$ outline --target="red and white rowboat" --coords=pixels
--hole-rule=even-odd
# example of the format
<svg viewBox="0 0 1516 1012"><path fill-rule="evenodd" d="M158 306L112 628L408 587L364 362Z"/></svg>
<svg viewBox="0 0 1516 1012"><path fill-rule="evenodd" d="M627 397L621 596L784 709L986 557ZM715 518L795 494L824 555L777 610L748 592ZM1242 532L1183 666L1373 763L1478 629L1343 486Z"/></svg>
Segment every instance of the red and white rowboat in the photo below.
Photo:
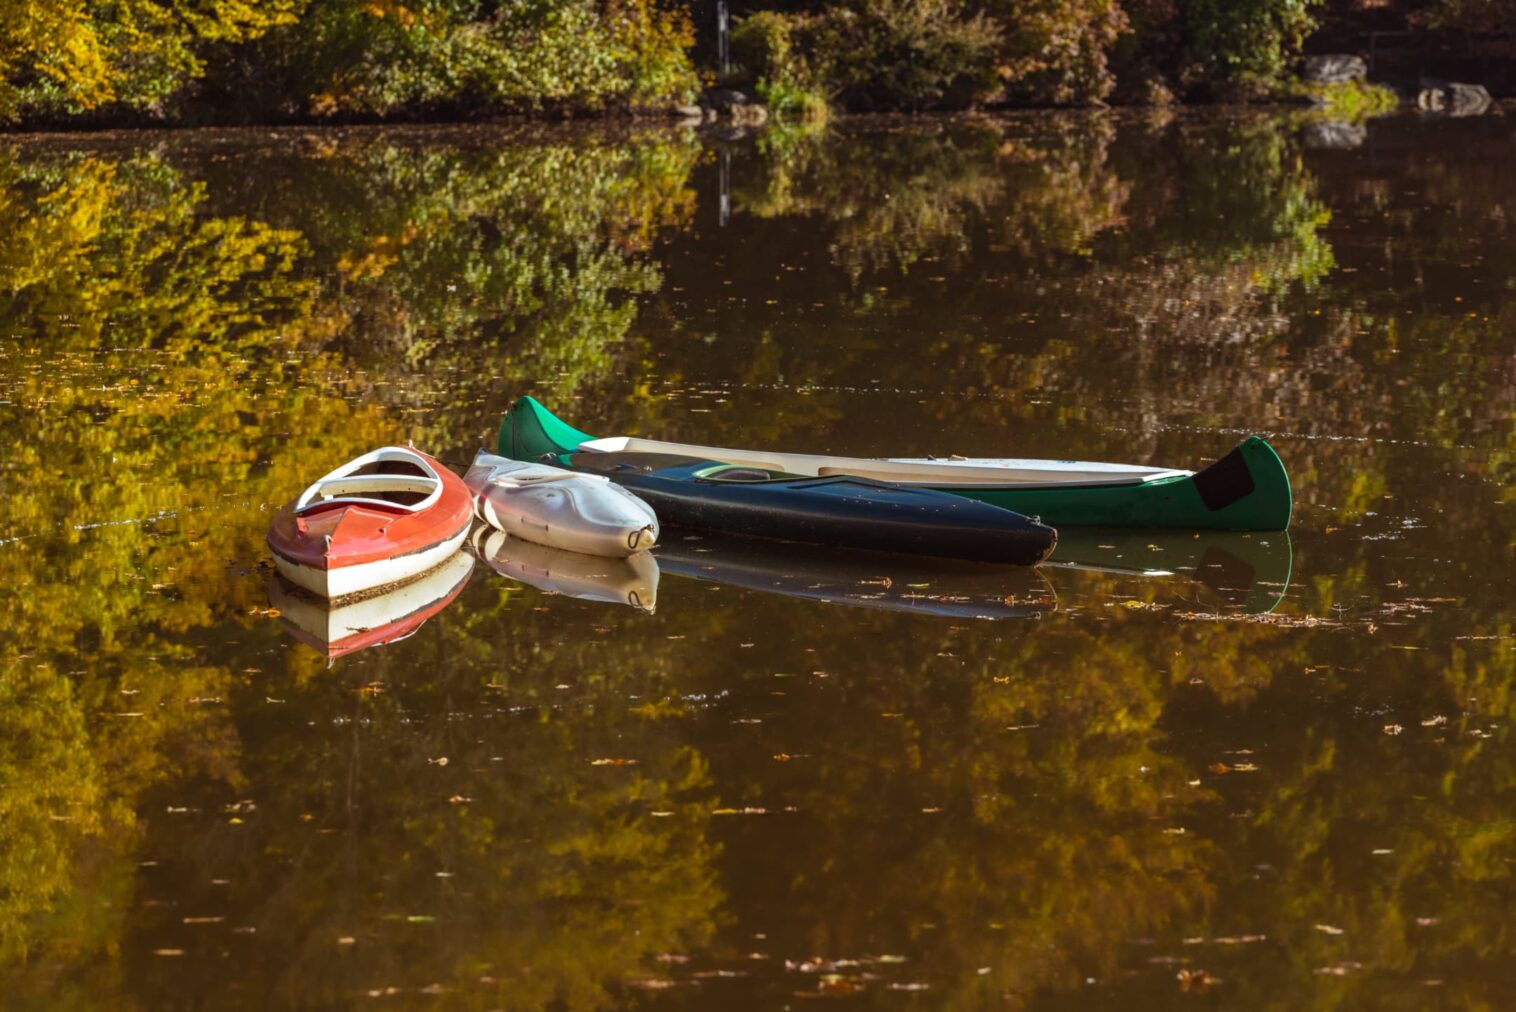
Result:
<svg viewBox="0 0 1516 1012"><path fill-rule="evenodd" d="M266 537L280 574L296 585L328 599L341 600L354 595L380 593L425 575L458 551L469 530L474 497L456 475L429 456L408 448L386 447L358 457L317 480L276 516Z"/></svg>

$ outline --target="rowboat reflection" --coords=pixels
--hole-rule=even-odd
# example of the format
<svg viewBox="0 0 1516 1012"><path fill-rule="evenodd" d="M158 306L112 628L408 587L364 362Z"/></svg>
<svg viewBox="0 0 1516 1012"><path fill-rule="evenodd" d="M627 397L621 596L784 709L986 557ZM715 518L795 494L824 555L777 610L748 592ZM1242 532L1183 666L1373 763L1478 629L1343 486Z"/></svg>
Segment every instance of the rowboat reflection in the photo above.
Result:
<svg viewBox="0 0 1516 1012"><path fill-rule="evenodd" d="M1058 545L1043 566L1153 578L1189 577L1221 596L1229 605L1244 614L1269 614L1285 597L1292 573L1292 546L1288 532L1228 532L1206 531L1184 533L1122 529L1071 528L1061 531Z"/></svg>
<svg viewBox="0 0 1516 1012"><path fill-rule="evenodd" d="M994 565L928 557L830 549L803 544L711 534L681 536L667 532L654 551L663 573L797 598L901 612L963 618L1034 618L1056 607L1056 597L1047 581L1036 568Z"/></svg>
<svg viewBox="0 0 1516 1012"><path fill-rule="evenodd" d="M461 593L473 570L474 560L467 552L457 552L429 572L389 592L366 598L350 598L334 606L331 602L276 575L269 583L270 607L277 609L287 632L296 639L334 659L368 648L394 643L415 633L426 621L445 608Z"/></svg>
<svg viewBox="0 0 1516 1012"><path fill-rule="evenodd" d="M488 527L481 527L472 534L469 543L474 553L497 573L546 592L587 600L627 605L651 613L655 609L660 565L645 551L623 558L587 555L539 545Z"/></svg>

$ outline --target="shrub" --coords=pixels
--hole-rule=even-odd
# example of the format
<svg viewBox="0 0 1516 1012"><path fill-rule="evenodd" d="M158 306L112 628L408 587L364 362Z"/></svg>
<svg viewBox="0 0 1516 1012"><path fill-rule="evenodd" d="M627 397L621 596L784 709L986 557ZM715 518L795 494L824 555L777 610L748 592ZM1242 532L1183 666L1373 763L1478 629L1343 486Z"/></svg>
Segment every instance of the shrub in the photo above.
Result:
<svg viewBox="0 0 1516 1012"><path fill-rule="evenodd" d="M992 94L998 83L994 61L1001 34L993 22L979 14L968 14L953 0L851 0L802 23L802 48L815 75L842 105L857 110L896 109L963 108Z"/></svg>
<svg viewBox="0 0 1516 1012"><path fill-rule="evenodd" d="M58 116L84 113L114 104L132 110L161 110L164 102L189 80L205 72L204 48L219 42L236 43L255 38L277 25L292 23L303 8L304 0L120 0L98 4L83 0L0 0L0 121L25 115Z"/></svg>
<svg viewBox="0 0 1516 1012"><path fill-rule="evenodd" d="M1186 86L1198 86L1220 98L1258 98L1268 93L1298 56L1303 42L1315 23L1308 9L1320 0L1190 0L1181 7L1187 65L1182 77Z"/></svg>
<svg viewBox="0 0 1516 1012"><path fill-rule="evenodd" d="M1129 30L1128 18L1117 0L988 0L983 9L1002 27L1003 41L999 50L998 71L1012 93L1026 100L1063 105L1093 103L1106 98L1116 81L1108 65L1107 53L1120 35Z"/></svg>
<svg viewBox="0 0 1516 1012"><path fill-rule="evenodd" d="M1365 81L1351 81L1327 84L1296 81L1282 86L1279 90L1281 96L1308 99L1324 114L1334 119L1354 121L1393 112L1400 106L1400 98L1392 89Z"/></svg>
<svg viewBox="0 0 1516 1012"><path fill-rule="evenodd" d="M810 122L823 121L830 115L826 94L798 50L795 38L796 28L804 19L799 16L762 10L740 21L732 33L732 50L737 63L757 77L754 89L761 102L776 116L797 118Z"/></svg>
<svg viewBox="0 0 1516 1012"><path fill-rule="evenodd" d="M109 106L167 112L188 99L208 119L413 115L433 112L541 108L572 110L635 105L691 96L697 82L687 54L694 37L688 14L669 0L175 0L0 0L0 115L69 115ZM194 95L184 86L210 67L207 79Z"/></svg>

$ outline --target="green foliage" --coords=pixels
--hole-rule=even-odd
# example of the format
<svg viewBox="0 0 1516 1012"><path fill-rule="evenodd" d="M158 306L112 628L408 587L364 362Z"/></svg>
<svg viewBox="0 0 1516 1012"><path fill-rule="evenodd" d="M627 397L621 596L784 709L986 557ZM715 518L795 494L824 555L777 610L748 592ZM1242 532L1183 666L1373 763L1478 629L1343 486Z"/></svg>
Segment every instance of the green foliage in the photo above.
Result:
<svg viewBox="0 0 1516 1012"><path fill-rule="evenodd" d="M935 108L962 108L990 95L997 85L994 60L1000 32L988 18L966 13L957 0L850 0L802 22L799 31L808 64L829 93L846 108L858 110L917 110Z"/></svg>
<svg viewBox="0 0 1516 1012"><path fill-rule="evenodd" d="M827 119L829 111L826 95L810 66L797 49L794 31L802 19L772 11L760 11L740 21L732 33L733 53L739 64L756 76L755 92L760 101L776 116L782 118L797 118L805 122L820 122Z"/></svg>
<svg viewBox="0 0 1516 1012"><path fill-rule="evenodd" d="M0 44L0 114L58 117L111 107L185 114L199 119L413 115L427 112L541 109L582 110L653 103L690 96L697 83L687 53L694 35L685 9L659 0L527 0L499 5L470 0L202 0L86 2L54 9L25 0L0 0L0 16L18 25ZM208 76L198 96L187 95L186 82Z"/></svg>
<svg viewBox="0 0 1516 1012"><path fill-rule="evenodd" d="M984 0L983 8L1003 28L1003 38L998 57L999 71L1011 94L1028 101L1064 105L1097 103L1110 93L1116 82L1107 62L1109 49L1130 25L1119 0Z"/></svg>
<svg viewBox="0 0 1516 1012"><path fill-rule="evenodd" d="M1191 87L1201 87L1222 98L1256 98L1264 96L1285 75L1315 23L1309 9L1321 0L1192 0L1182 6L1181 17L1185 35L1183 83Z"/></svg>
<svg viewBox="0 0 1516 1012"><path fill-rule="evenodd" d="M1279 93L1310 99L1322 113L1335 119L1353 121L1394 112L1400 105L1399 96L1391 89L1365 81L1349 81L1335 84L1311 84L1303 82L1293 82L1282 87Z"/></svg>
<svg viewBox="0 0 1516 1012"><path fill-rule="evenodd" d="M1122 84L1125 100L1167 101L1172 81L1194 97L1253 98L1269 95L1296 56L1313 23L1307 9L1319 0L1204 0L1182 5L1163 0L850 0L815 13L755 12L738 27L733 43L740 62L759 77L761 92L780 107L795 107L804 92L820 90L850 109L959 108L988 100L1027 104L1084 105L1102 102Z"/></svg>
<svg viewBox="0 0 1516 1012"><path fill-rule="evenodd" d="M304 104L311 115L384 115L428 110L542 109L584 110L686 97L696 83L686 52L693 38L687 17L644 0L608 8L597 0L540 0L513 4L486 18L474 0L438 0L412 9L395 0L314 0L306 18L270 39L250 68L255 88L266 62L282 64L297 82L284 101Z"/></svg>

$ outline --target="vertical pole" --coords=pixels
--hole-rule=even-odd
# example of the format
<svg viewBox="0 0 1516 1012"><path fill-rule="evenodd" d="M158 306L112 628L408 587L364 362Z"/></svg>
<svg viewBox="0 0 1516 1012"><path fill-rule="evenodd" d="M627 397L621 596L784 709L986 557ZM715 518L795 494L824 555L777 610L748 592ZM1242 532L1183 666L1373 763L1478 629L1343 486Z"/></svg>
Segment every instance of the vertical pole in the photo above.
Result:
<svg viewBox="0 0 1516 1012"><path fill-rule="evenodd" d="M723 146L720 153L719 168L719 224L722 228L728 225L731 211L730 184L730 174L731 152L729 146Z"/></svg>
<svg viewBox="0 0 1516 1012"><path fill-rule="evenodd" d="M729 10L725 0L719 0L716 6L717 12L718 46L720 71L724 75L730 73Z"/></svg>

